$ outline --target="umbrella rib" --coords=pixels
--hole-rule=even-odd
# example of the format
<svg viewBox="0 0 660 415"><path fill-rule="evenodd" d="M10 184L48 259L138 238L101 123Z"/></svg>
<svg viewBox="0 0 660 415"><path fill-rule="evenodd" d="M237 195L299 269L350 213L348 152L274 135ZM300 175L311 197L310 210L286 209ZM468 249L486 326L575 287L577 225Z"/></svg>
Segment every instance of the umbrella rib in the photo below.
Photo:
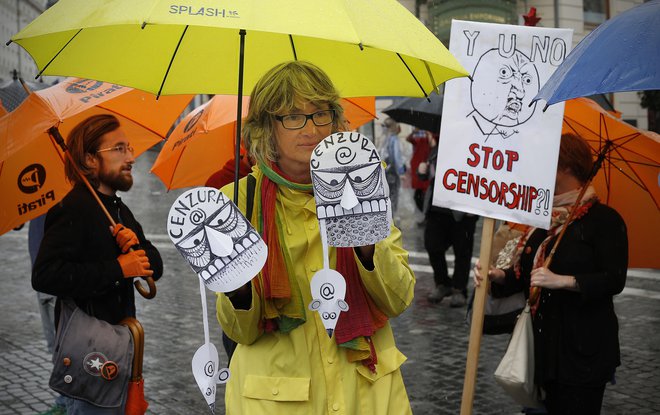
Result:
<svg viewBox="0 0 660 415"><path fill-rule="evenodd" d="M76 32L58 52L51 59L44 67L35 77L35 79L38 79L42 74L49 66L59 55L74 39L83 29L81 28Z"/></svg>
<svg viewBox="0 0 660 415"><path fill-rule="evenodd" d="M399 58L408 71L415 81L426 98L430 101L428 94L427 94L417 78L403 58L399 53L395 53Z"/></svg>
<svg viewBox="0 0 660 415"><path fill-rule="evenodd" d="M157 100L160 96L163 88L174 60L181 44L184 37L190 25L186 25L181 35L174 52L170 60L168 67L164 76L160 87L157 96Z"/></svg>
<svg viewBox="0 0 660 415"><path fill-rule="evenodd" d="M376 117L376 114L374 114L369 110L358 104L349 98L344 98L344 100L345 100L351 103L351 104L367 113L371 116Z"/></svg>
<svg viewBox="0 0 660 415"><path fill-rule="evenodd" d="M656 167L660 166L660 162L657 161L651 158L646 155L625 147L625 145L641 135L639 133L635 133L628 136L621 137L616 139L616 141L612 141L612 150L617 150L616 153L619 154L620 158L613 158L617 160L623 161L629 164L633 164L643 166ZM629 153L645 159L650 161L649 162L637 161L632 161L626 158L618 152L620 148L623 149ZM622 140L627 140L624 142L619 142Z"/></svg>
<svg viewBox="0 0 660 415"><path fill-rule="evenodd" d="M440 91L438 85L435 80L429 65L428 66L428 62L424 61L423 61L428 74L434 89L435 89L436 93L440 94Z"/></svg>
<svg viewBox="0 0 660 415"><path fill-rule="evenodd" d="M294 56L294 60L297 61L298 61L297 54L294 42L293 37L290 33L289 36L289 38L292 50Z"/></svg>
<svg viewBox="0 0 660 415"><path fill-rule="evenodd" d="M630 168L634 175L634 178L629 174L619 167L613 164L611 161L609 162L610 166L614 166L618 171L629 179L635 184L645 191L648 192L656 204L657 207L658 203L655 199L651 193L648 188L631 165L624 160L622 161ZM617 149L612 150L618 154L622 157L622 156Z"/></svg>
<svg viewBox="0 0 660 415"><path fill-rule="evenodd" d="M178 156L174 168L172 169L172 173L169 181L167 187L168 193L171 189L172 191L172 187L174 184L174 177L177 170L179 164L183 157L183 153L185 152L187 148L187 144L185 144Z"/></svg>
<svg viewBox="0 0 660 415"><path fill-rule="evenodd" d="M68 150L63 149L49 133L48 135L51 143L55 149L56 153L59 157L64 166L65 165L65 161L64 159L63 152Z"/></svg>
<svg viewBox="0 0 660 415"><path fill-rule="evenodd" d="M161 137L161 141L165 141L165 137L163 137L160 133L149 127L143 124L138 121L128 117L127 114L124 114L113 110L106 107L102 105L96 105L97 108L99 108L116 115L122 118L125 118L129 121L134 123L138 125L145 130L154 134L160 137Z"/></svg>
<svg viewBox="0 0 660 415"><path fill-rule="evenodd" d="M656 167L656 168L660 167L660 164L656 162L652 161L653 162L646 162L627 159L623 157L610 157L610 159L627 163L633 165L648 167ZM626 149L629 153L642 157L644 156L636 152Z"/></svg>

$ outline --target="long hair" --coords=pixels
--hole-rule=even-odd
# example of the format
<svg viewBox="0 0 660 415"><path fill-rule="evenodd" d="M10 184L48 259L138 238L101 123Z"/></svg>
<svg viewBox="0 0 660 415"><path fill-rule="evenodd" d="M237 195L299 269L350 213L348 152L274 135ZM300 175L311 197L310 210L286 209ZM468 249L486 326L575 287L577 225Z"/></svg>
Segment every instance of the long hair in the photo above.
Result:
<svg viewBox="0 0 660 415"><path fill-rule="evenodd" d="M561 135L558 163L558 170L567 170L584 185L589 179L594 165L591 149L588 143L581 137L571 133Z"/></svg>
<svg viewBox="0 0 660 415"><path fill-rule="evenodd" d="M98 179L95 172L86 165L86 154L95 155L101 143L102 136L117 129L120 125L118 119L112 115L102 114L104 115L94 115L84 120L73 128L67 138L67 147L71 157L65 158L65 173L68 180L71 184L82 183L82 179L78 175L72 161L81 173L86 177L93 187L98 187Z"/></svg>
<svg viewBox="0 0 660 415"><path fill-rule="evenodd" d="M257 162L276 162L278 157L275 139L275 115L285 113L294 109L297 103L302 100L306 100L317 106L327 103L328 107L336 112L332 127L332 133L345 128L345 122L338 92L327 75L319 68L311 63L300 61L292 61L277 65L268 71L257 83L252 91L249 110L244 124L242 133L249 153Z"/></svg>

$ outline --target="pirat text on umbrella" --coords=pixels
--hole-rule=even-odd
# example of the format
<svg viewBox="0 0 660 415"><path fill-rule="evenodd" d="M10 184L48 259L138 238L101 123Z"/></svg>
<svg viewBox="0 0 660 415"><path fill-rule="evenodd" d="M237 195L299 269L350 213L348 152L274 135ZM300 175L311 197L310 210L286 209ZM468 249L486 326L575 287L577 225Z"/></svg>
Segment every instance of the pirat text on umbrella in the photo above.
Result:
<svg viewBox="0 0 660 415"><path fill-rule="evenodd" d="M33 201L20 204L17 205L18 210L18 214L22 216L27 213L38 208L46 205L49 199L51 203L55 201L55 194L54 190L51 190L43 194L37 199Z"/></svg>

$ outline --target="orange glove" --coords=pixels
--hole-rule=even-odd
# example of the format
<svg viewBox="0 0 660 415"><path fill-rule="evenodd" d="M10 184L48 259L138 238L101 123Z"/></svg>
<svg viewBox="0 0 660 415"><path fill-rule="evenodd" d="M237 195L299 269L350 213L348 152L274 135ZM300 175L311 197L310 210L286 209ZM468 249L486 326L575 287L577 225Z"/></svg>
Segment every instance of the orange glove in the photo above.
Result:
<svg viewBox="0 0 660 415"><path fill-rule="evenodd" d="M111 231L116 240L117 244L120 248L123 253L128 252L130 248L134 246L140 244L137 235L130 229L121 224L117 224Z"/></svg>
<svg viewBox="0 0 660 415"><path fill-rule="evenodd" d="M150 268L149 260L144 250L135 250L118 256L117 259L121 267L124 278L143 277L153 276L153 272Z"/></svg>

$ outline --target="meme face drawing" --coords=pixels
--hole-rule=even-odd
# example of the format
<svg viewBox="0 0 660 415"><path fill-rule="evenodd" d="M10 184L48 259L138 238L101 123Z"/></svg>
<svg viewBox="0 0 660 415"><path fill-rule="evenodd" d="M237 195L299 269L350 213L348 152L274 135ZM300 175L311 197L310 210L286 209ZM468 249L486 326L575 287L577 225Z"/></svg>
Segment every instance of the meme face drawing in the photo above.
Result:
<svg viewBox="0 0 660 415"><path fill-rule="evenodd" d="M217 189L206 187L200 187L188 191L179 196L171 207L168 218L168 234L176 247L192 268L203 280L208 289L220 292L227 292L237 289L253 278L263 267L267 254L267 248L261 237L233 203Z"/></svg>
<svg viewBox="0 0 660 415"><path fill-rule="evenodd" d="M508 53L503 52L501 48L493 48L484 53L480 58L474 69L473 80L470 90L472 103L474 111L470 113L482 133L488 137L492 135L500 135L505 139L518 132L516 127L530 119L534 113L537 104L530 106L531 101L538 91L540 86L539 75L536 67L527 56L517 49L513 49Z"/></svg>
<svg viewBox="0 0 660 415"><path fill-rule="evenodd" d="M328 245L338 247L350 247L374 244L389 235L389 199L385 189L384 170L379 156L373 144L367 137L355 132L340 132L331 135L322 140L313 151L310 162L312 179L318 219L325 220L327 231Z"/></svg>

